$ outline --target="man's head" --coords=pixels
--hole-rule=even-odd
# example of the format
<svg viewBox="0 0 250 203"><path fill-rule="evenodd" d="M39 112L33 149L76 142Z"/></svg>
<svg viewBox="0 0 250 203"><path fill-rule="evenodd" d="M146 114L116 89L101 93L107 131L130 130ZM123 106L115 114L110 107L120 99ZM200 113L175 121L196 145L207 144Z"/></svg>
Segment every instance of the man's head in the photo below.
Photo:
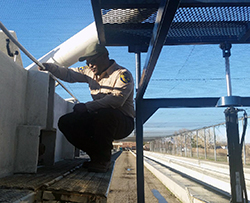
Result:
<svg viewBox="0 0 250 203"><path fill-rule="evenodd" d="M96 43L91 43L86 49L84 56L80 57L79 60L81 62L86 60L87 65L89 66L94 73L94 74L99 75L108 68L110 63L109 60L109 54L107 49L103 45Z"/></svg>

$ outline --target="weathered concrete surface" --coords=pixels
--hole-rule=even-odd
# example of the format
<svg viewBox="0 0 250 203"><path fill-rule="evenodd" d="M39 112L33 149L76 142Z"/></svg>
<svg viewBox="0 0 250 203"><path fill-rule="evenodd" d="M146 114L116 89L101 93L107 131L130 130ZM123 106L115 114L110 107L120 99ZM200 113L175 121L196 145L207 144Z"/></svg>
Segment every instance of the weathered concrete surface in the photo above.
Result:
<svg viewBox="0 0 250 203"><path fill-rule="evenodd" d="M52 130L57 127L58 118L72 109L73 104L65 101L57 95L51 92L51 85L53 82L47 73L33 70L32 71L28 71L16 63L4 53L0 51L0 120L0 177L2 177L13 174L14 172L29 173L36 173L39 139L40 141L41 130ZM54 154L52 158L51 163L67 158L72 158L74 154L73 146L68 143L58 129L55 136L53 136L54 142L53 148Z"/></svg>
<svg viewBox="0 0 250 203"><path fill-rule="evenodd" d="M107 201L109 203L137 203L137 197L136 174L136 158L128 151L123 151L116 161L112 179L110 188ZM153 203L164 202L164 200L170 203L180 203L180 201L160 182L151 172L144 168L145 182L145 203Z"/></svg>
<svg viewBox="0 0 250 203"><path fill-rule="evenodd" d="M20 66L14 63L14 61L8 57L2 52L0 51L0 106L0 169L0 177L11 174L13 172L15 155L16 145L16 127L21 124L22 124L25 118L25 100L23 99L26 92L27 76L27 71Z"/></svg>
<svg viewBox="0 0 250 203"><path fill-rule="evenodd" d="M16 149L15 166L15 173L27 171L36 173L37 169L38 156L39 140L40 128L37 126L33 126L21 125L17 127L17 145Z"/></svg>

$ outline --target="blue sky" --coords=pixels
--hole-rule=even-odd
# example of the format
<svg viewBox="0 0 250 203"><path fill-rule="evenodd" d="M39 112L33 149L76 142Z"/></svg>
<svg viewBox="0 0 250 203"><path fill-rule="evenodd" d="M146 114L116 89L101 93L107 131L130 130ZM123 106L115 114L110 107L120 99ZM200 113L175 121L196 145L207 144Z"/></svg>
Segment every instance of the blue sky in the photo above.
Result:
<svg viewBox="0 0 250 203"><path fill-rule="evenodd" d="M16 32L19 42L37 59L41 57L50 51L94 21L91 4L89 0L66 0L62 1L56 0L45 0L41 1L27 0L1 0L0 5L1 11L0 16L0 20L8 29ZM164 47L158 61L154 72L144 98L162 98L185 97L215 97L226 96L225 64L219 45L186 45L184 46L170 46ZM156 113L145 125L145 135L155 136L162 135L169 135L181 129L193 129L224 122L224 108L208 108L204 109L160 109ZM248 70L250 54L250 45L233 45L230 59L233 95L242 96L249 96L250 73ZM135 55L128 52L128 47L108 47L111 58L115 59L117 63L129 69L135 77ZM91 99L89 93L87 85L83 84L68 84L64 84L80 101L84 102ZM25 67L33 62L21 52L24 66ZM70 97L66 92L57 86L57 92L64 98ZM146 54L142 54L142 65L145 61ZM77 63L72 66L81 66L83 63ZM243 108L248 111L250 108Z"/></svg>

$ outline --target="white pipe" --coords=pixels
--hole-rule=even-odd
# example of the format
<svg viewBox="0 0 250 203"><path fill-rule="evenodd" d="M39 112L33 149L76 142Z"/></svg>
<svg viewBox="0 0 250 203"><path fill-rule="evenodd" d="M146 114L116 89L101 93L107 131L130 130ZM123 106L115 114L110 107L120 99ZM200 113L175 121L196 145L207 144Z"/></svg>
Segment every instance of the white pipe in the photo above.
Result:
<svg viewBox="0 0 250 203"><path fill-rule="evenodd" d="M58 65L68 67L77 62L80 57L83 56L86 48L89 44L94 42L98 42L98 37L95 22L94 22L82 30L54 49L39 59L37 60L42 63L46 62L53 63L54 63ZM35 69L38 67L34 63L25 68L28 70Z"/></svg>

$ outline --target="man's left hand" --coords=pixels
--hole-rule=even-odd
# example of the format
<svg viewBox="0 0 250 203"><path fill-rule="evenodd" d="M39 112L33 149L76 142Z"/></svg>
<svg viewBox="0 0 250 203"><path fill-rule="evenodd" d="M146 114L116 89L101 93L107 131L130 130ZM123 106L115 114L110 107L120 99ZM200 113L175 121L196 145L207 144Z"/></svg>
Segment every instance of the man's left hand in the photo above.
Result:
<svg viewBox="0 0 250 203"><path fill-rule="evenodd" d="M74 112L81 113L85 113L87 110L86 105L83 103L77 103L79 104L75 104L75 106L73 108Z"/></svg>

